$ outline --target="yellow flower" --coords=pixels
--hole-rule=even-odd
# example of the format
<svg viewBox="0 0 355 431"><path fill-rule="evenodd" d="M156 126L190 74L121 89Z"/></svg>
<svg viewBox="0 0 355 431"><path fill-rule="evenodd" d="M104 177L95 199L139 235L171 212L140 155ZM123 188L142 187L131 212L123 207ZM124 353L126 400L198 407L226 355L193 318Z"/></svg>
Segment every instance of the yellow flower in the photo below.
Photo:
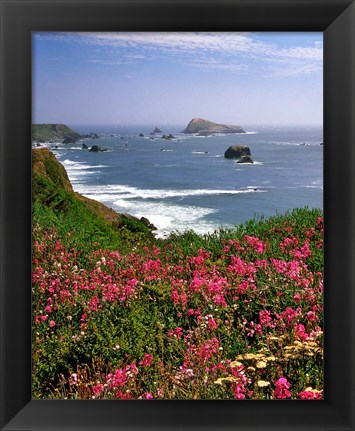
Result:
<svg viewBox="0 0 355 431"><path fill-rule="evenodd" d="M261 387L266 387L270 385L270 382L267 381L259 380L257 383L258 386Z"/></svg>
<svg viewBox="0 0 355 431"><path fill-rule="evenodd" d="M238 361L234 361L230 363L230 367L233 367L231 368L236 367L242 366L244 365L240 362Z"/></svg>

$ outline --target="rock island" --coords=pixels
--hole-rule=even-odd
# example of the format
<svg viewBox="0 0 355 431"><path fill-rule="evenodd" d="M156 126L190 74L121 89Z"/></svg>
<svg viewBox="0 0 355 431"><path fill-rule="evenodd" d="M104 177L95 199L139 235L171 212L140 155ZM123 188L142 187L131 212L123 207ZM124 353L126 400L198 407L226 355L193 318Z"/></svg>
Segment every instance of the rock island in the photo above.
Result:
<svg viewBox="0 0 355 431"><path fill-rule="evenodd" d="M197 134L201 136L206 136L214 134L229 134L242 133L246 133L244 129L240 126L221 124L215 123L211 121L199 118L193 118L189 123L187 127L181 133L190 134Z"/></svg>

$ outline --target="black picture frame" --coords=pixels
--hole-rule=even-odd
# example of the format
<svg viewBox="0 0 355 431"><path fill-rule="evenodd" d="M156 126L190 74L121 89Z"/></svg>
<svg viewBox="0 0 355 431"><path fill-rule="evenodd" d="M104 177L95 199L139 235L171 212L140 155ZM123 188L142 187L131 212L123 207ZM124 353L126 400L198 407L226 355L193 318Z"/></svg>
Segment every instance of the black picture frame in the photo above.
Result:
<svg viewBox="0 0 355 431"><path fill-rule="evenodd" d="M115 0L1 0L1 64L0 227L1 262L0 333L1 350L0 383L0 430L181 430L333 430L354 430L354 205L354 57L355 25L354 2L350 0L226 0L219 1L177 0L119 1ZM324 31L324 130L325 294L325 399L321 401L126 401L67 401L31 400L31 132L31 31Z"/></svg>

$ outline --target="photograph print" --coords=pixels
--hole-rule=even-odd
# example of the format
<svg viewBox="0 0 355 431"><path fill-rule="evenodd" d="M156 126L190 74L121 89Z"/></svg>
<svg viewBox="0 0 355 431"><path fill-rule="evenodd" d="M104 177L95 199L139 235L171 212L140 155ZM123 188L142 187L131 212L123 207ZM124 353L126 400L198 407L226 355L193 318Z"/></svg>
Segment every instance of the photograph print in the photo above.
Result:
<svg viewBox="0 0 355 431"><path fill-rule="evenodd" d="M74 400L320 400L324 398L323 351L323 222L323 32L32 32L32 398Z"/></svg>

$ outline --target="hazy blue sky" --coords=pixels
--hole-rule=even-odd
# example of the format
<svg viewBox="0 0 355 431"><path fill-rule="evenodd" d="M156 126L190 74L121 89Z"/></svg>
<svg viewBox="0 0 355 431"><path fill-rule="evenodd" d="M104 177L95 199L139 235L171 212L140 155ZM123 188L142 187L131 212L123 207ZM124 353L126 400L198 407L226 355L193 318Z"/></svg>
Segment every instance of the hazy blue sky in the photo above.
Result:
<svg viewBox="0 0 355 431"><path fill-rule="evenodd" d="M254 124L277 124L322 125L323 109L323 33L85 33L41 33L33 33L33 123L98 124L115 124L119 125L140 124L168 124L185 125L195 116L218 122L241 125Z"/></svg>

